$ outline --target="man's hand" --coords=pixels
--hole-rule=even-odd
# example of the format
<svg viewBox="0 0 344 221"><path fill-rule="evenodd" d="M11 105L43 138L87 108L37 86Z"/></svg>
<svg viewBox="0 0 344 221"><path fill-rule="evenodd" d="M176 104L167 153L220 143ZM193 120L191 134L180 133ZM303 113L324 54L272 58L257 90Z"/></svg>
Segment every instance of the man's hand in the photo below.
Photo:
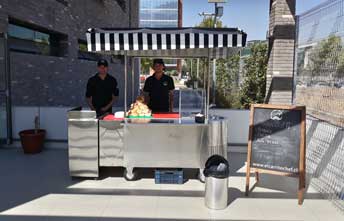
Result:
<svg viewBox="0 0 344 221"><path fill-rule="evenodd" d="M101 110L104 114L109 108L107 107L102 107Z"/></svg>

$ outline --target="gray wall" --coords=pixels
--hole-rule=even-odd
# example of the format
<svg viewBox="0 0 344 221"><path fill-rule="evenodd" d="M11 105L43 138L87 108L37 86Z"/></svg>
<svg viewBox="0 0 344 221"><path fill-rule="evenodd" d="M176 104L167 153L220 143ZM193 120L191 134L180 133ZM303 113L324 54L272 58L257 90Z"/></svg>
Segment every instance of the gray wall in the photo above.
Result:
<svg viewBox="0 0 344 221"><path fill-rule="evenodd" d="M14 52L10 52L10 68L12 92L12 102L14 106L72 106L85 105L84 98L86 83L88 78L96 73L96 66L94 61L90 61L78 59L78 39L86 40L85 33L89 27L138 27L138 0L125 1L119 0L69 0L65 1L47 0L38 1L32 0L2 0L0 3L0 31L7 32L8 19L15 19L53 32L57 32L68 36L68 40L64 43L68 46L66 57L60 57L37 55ZM112 59L106 58L110 61L110 73L116 77L120 86L120 101L115 105L123 105L123 69L123 59Z"/></svg>
<svg viewBox="0 0 344 221"><path fill-rule="evenodd" d="M88 78L96 73L96 63L92 61L36 55L29 55L15 52L11 52L10 61L11 59L12 104L15 106L39 106L44 107L51 106L55 106L59 107L64 106L75 106L86 105L85 98L85 90ZM115 63L111 63L109 69L109 73L115 77L119 84L120 94L119 99L115 104L123 106L124 83L123 65L120 60L114 60Z"/></svg>
<svg viewBox="0 0 344 221"><path fill-rule="evenodd" d="M1 0L0 3L1 6L0 11L2 28L1 31L6 32L7 18L9 17L29 22L33 24L63 33L71 34L69 39L69 43L76 44L77 38L85 38L84 35L86 30L91 27L138 27L138 0L131 0L127 1L119 0L66 0L62 1L50 0L43 0L39 1L35 0ZM66 2L66 4L60 3L61 2ZM129 18L131 23L129 25Z"/></svg>

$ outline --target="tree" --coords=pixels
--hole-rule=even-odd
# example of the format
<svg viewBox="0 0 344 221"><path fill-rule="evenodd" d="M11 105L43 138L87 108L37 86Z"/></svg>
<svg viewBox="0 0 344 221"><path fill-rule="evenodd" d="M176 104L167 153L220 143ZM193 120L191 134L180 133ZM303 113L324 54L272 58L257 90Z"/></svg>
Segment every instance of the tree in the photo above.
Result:
<svg viewBox="0 0 344 221"><path fill-rule="evenodd" d="M237 53L237 55L234 55L227 59L219 59L217 60L216 81L216 105L219 107L232 108L236 102L235 100L238 99L235 95L235 85L238 77L239 71L239 67L240 57Z"/></svg>
<svg viewBox="0 0 344 221"><path fill-rule="evenodd" d="M211 17L205 17L202 22L198 25L196 27L206 28L210 28L214 27L214 19ZM217 28L221 28L222 26L222 22L221 20L217 20L216 22L216 26Z"/></svg>
<svg viewBox="0 0 344 221"><path fill-rule="evenodd" d="M218 107L227 108L238 107L240 106L235 104L239 103L239 99L236 85L238 81L239 75L240 58L239 54L236 54L226 59L218 59L216 63L216 106ZM199 68L199 75L197 80L196 73L197 60L193 58L192 62L187 60L184 64L183 68L183 72L190 72L190 81L187 82L187 85L193 85L193 81L198 81L199 87L203 87L204 74L208 73L207 59L200 59ZM214 21L211 17L207 17L198 25L196 27L210 28L213 27ZM217 20L217 27L221 28L223 23L219 20ZM191 72L191 63L193 68L192 74Z"/></svg>
<svg viewBox="0 0 344 221"><path fill-rule="evenodd" d="M141 73L147 75L149 74L150 70L151 66L152 68L153 63L152 59L148 58L141 58Z"/></svg>
<svg viewBox="0 0 344 221"><path fill-rule="evenodd" d="M240 102L243 108L249 108L250 104L255 103L260 103L264 102L266 87L266 77L268 57L268 49L267 44L261 43L256 43L251 46L251 54L244 61L244 81L241 87L240 92Z"/></svg>
<svg viewBox="0 0 344 221"><path fill-rule="evenodd" d="M310 71L312 76L320 76L325 73L328 76L340 74L344 68L344 59L342 43L340 37L334 35L330 35L327 39L321 41L312 51L309 56L309 61L308 68Z"/></svg>
<svg viewBox="0 0 344 221"><path fill-rule="evenodd" d="M218 59L216 63L216 99L215 97L217 107L232 108L234 103L238 103L235 101L239 98L233 93L235 88L234 84L237 80L239 75L239 68L240 58L239 54L236 54L226 59ZM203 19L203 21L196 27L210 28L214 26L214 20L212 17L208 17ZM203 79L203 73L207 73L207 70L203 70L204 64L208 61L204 60L201 60L200 65L202 69L200 72L201 74L200 79ZM223 27L221 20L216 20L216 27L219 28Z"/></svg>
<svg viewBox="0 0 344 221"><path fill-rule="evenodd" d="M335 77L340 78L344 78L344 51L343 48L338 59L338 65L336 71Z"/></svg>

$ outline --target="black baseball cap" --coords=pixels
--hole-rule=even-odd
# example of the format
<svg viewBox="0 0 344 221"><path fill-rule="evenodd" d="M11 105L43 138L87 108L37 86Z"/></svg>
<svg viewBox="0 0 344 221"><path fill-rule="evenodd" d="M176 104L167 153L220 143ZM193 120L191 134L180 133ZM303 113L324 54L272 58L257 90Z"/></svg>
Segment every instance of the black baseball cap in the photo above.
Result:
<svg viewBox="0 0 344 221"><path fill-rule="evenodd" d="M161 65L165 66L163 59L154 59L153 62L153 66L156 64L163 64Z"/></svg>
<svg viewBox="0 0 344 221"><path fill-rule="evenodd" d="M97 65L98 67L104 65L102 66L108 67L108 63L107 60L103 59L99 59L101 60L98 60Z"/></svg>

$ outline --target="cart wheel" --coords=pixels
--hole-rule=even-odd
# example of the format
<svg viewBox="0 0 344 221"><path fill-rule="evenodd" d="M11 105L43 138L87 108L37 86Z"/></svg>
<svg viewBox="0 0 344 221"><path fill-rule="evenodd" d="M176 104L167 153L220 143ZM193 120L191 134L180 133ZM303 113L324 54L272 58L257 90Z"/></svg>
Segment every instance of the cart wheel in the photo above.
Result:
<svg viewBox="0 0 344 221"><path fill-rule="evenodd" d="M203 169L200 169L198 173L198 176L197 176L200 182L205 183L205 177L203 173Z"/></svg>
<svg viewBox="0 0 344 221"><path fill-rule="evenodd" d="M130 170L125 169L124 172L123 177L124 175L125 180L130 181L132 181L137 180L138 176L138 172L135 170L134 169L130 171Z"/></svg>

